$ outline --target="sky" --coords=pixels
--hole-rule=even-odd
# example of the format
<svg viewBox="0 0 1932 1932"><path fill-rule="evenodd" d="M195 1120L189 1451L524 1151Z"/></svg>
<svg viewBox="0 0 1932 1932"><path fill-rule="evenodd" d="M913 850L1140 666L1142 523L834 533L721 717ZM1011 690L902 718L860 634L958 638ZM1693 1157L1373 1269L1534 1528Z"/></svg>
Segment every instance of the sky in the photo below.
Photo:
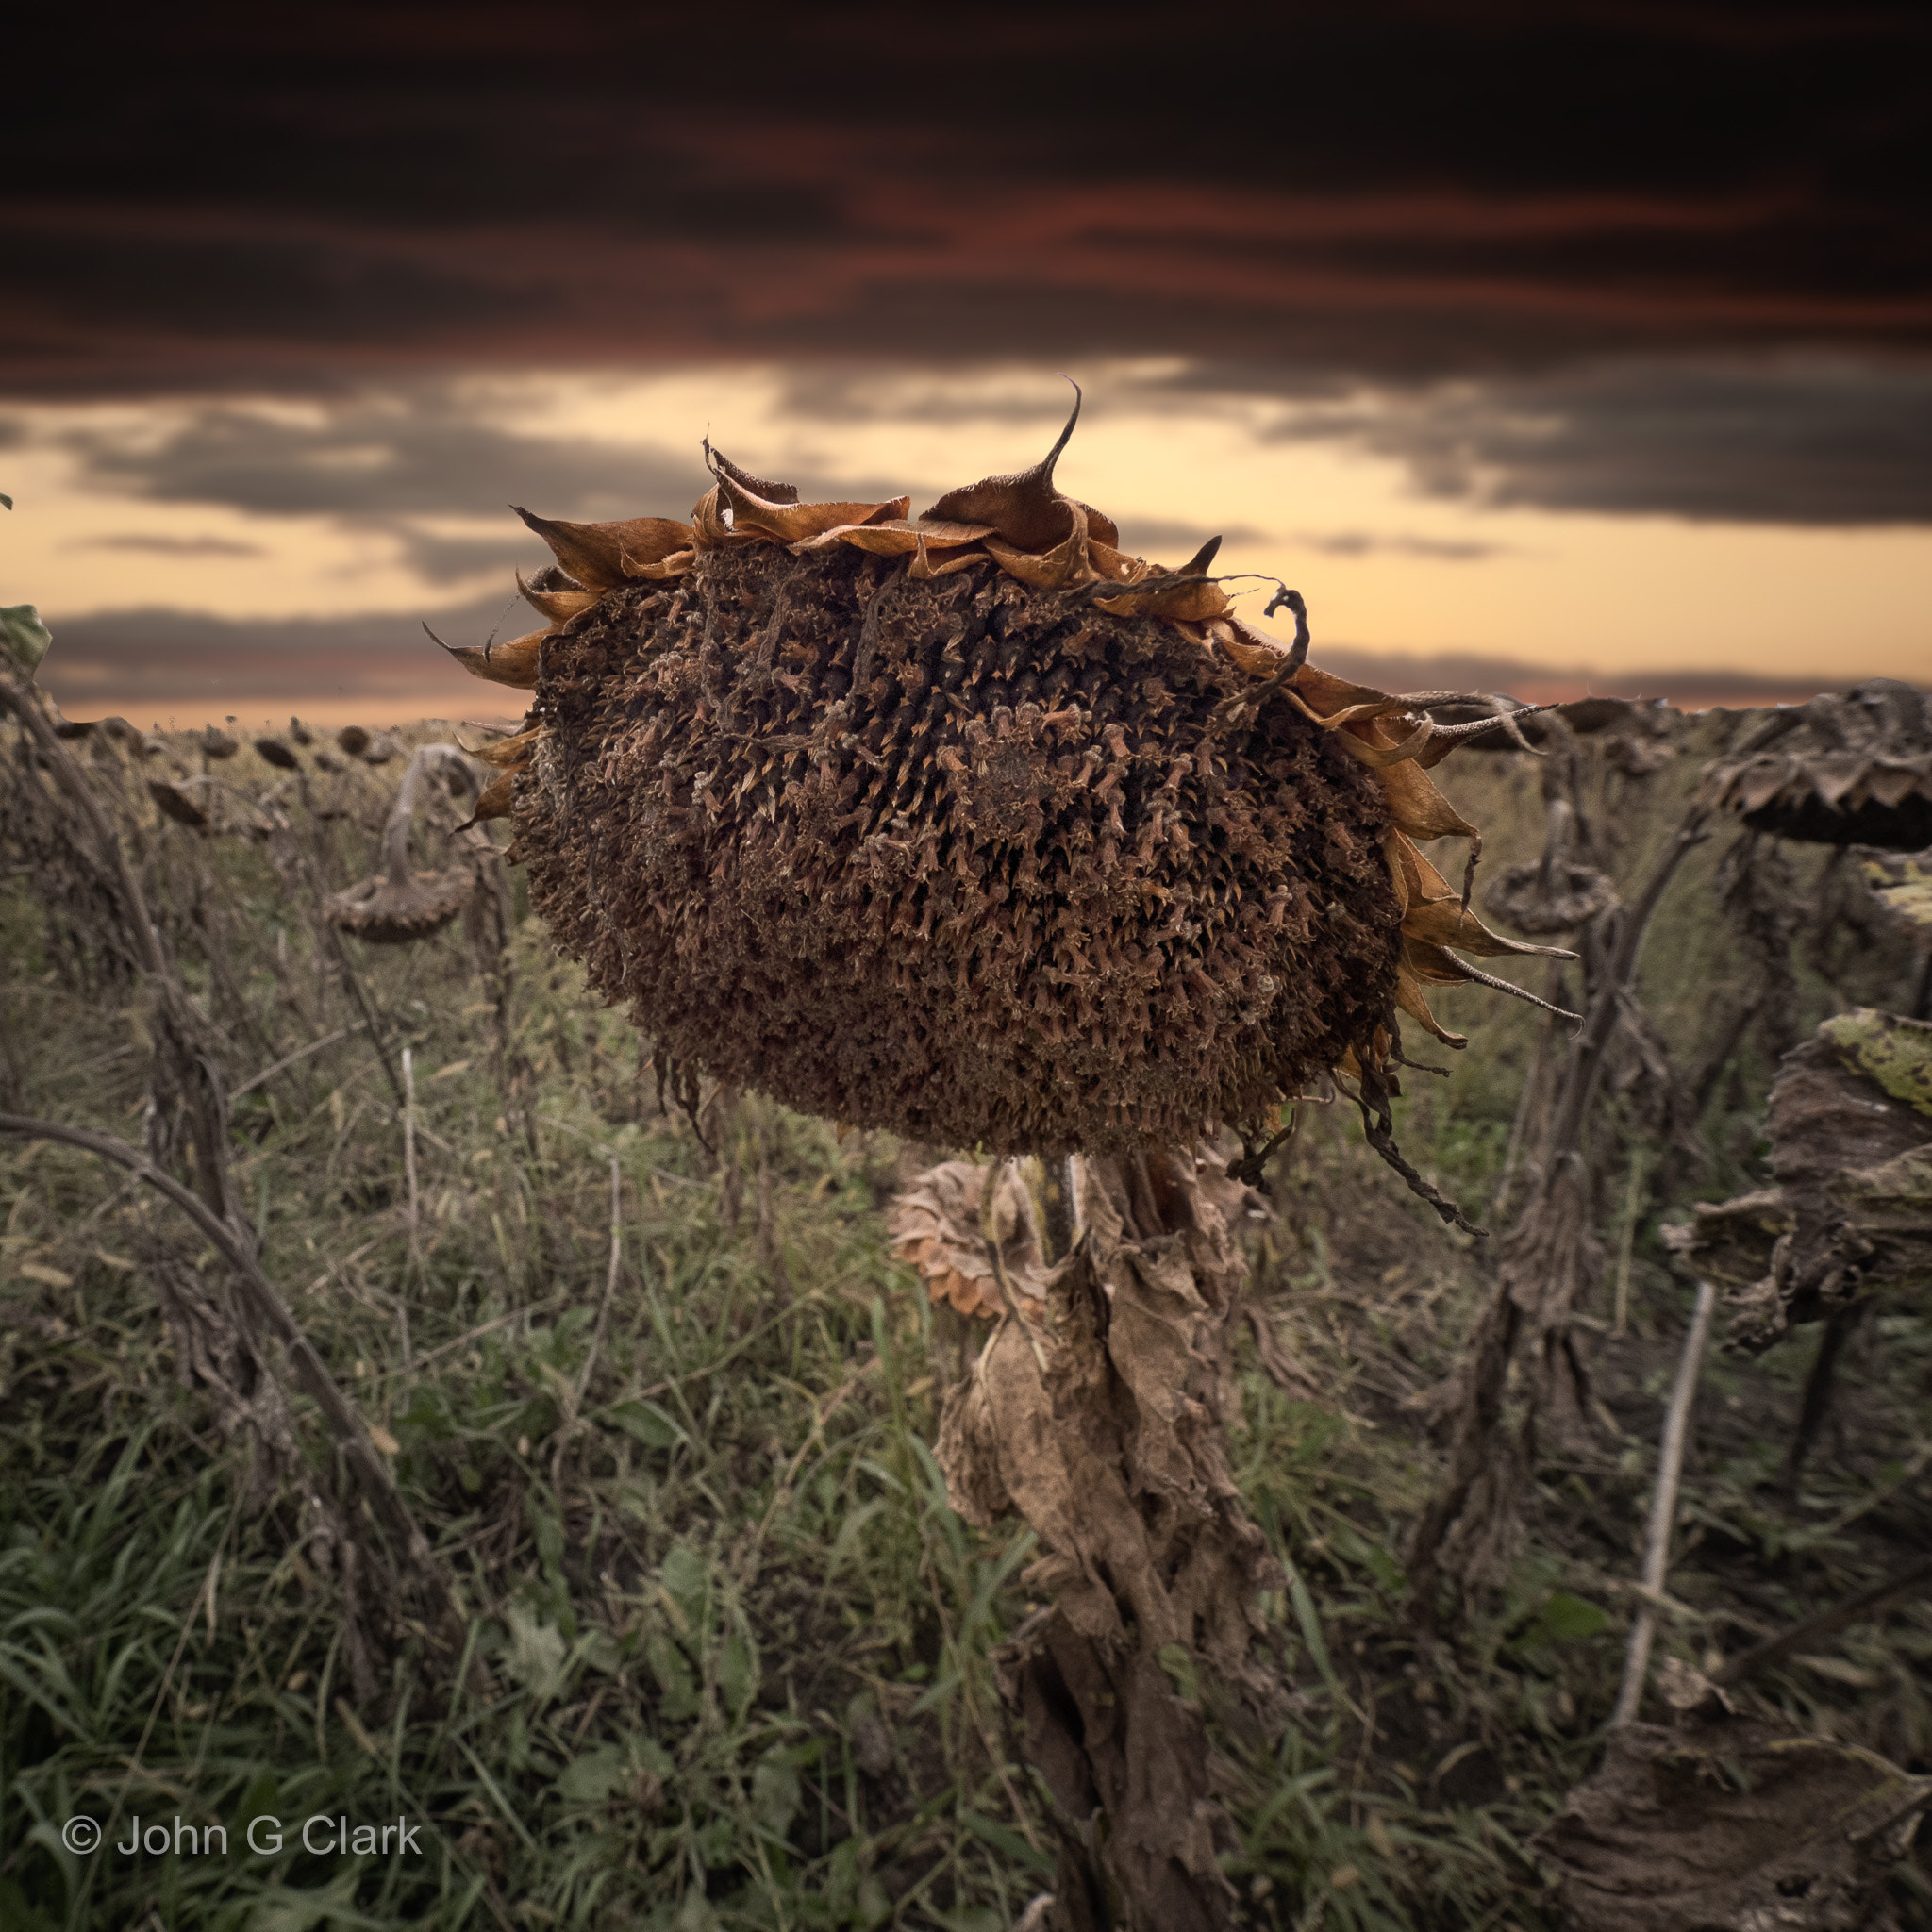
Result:
<svg viewBox="0 0 1932 1932"><path fill-rule="evenodd" d="M1130 547L1173 563L1222 532L1218 569L1291 582L1308 599L1318 663L1396 689L1474 687L1535 699L1597 690L1698 704L1772 702L1879 675L1932 680L1932 17L1910 6L1522 4L931 9L594 7L486 5L75 13L9 126L0 260L0 603L37 603L57 636L41 677L71 716L387 723L504 708L423 637L468 642L532 628L510 575L545 558L507 506L568 517L685 513L706 484L700 441L816 494L915 498L1032 460L1057 432L1075 376L1087 402L1060 482L1115 516Z"/></svg>

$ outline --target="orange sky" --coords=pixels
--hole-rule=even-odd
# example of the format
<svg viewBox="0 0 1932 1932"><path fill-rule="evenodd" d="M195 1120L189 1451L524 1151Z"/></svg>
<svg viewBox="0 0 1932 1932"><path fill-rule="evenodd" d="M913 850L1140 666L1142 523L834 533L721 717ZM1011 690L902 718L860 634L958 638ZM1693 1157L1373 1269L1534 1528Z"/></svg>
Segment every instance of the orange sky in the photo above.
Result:
<svg viewBox="0 0 1932 1932"><path fill-rule="evenodd" d="M160 698L184 724L232 712L247 720L295 711L330 723L451 714L495 694L472 690L424 638L417 620L512 598L509 564L544 558L507 509L471 499L471 479L434 474L397 488L426 419L487 433L504 491L551 512L583 508L541 500L543 482L575 451L605 514L685 514L704 481L697 452L704 434L758 473L816 480L826 491L909 489L917 506L954 483L1023 465L1053 437L1069 391L1052 373L1009 366L965 372L891 368L848 372L832 396L788 366L690 365L646 372L472 372L421 391L369 392L356 405L236 397L28 406L14 447L0 454L17 510L0 528L6 601L36 601L57 629L43 680L75 715L151 710ZM1106 508L1147 555L1176 562L1207 534L1226 534L1217 568L1286 578L1308 597L1317 646L1365 657L1479 656L1523 666L1519 695L1581 684L1643 695L1702 673L1727 673L1802 690L1872 674L1923 679L1931 666L1932 536L1922 526L1833 528L1496 502L1479 475L1463 494L1430 493L1396 448L1410 398L1365 388L1323 403L1176 389L1183 364L1144 361L1083 370L1090 403L1060 473L1064 487ZM303 480L282 507L256 508L242 476L179 473L214 411L223 426L219 453L261 437ZM220 649L172 627L143 649L132 613L156 607L223 621ZM291 622L358 624L357 648L291 644ZM117 654L58 641L106 616L135 633ZM526 627L520 605L502 614L506 636ZM530 487L517 489L521 451L529 451Z"/></svg>

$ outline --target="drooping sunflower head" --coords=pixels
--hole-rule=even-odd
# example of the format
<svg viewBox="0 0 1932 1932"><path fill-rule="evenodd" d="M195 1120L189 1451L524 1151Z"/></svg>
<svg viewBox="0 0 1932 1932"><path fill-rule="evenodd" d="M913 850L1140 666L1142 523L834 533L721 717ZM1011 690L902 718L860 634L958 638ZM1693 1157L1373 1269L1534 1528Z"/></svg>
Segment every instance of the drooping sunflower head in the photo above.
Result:
<svg viewBox="0 0 1932 1932"><path fill-rule="evenodd" d="M1701 795L1706 803L1735 813L1754 829L1802 841L1916 851L1932 844L1932 703L1916 688L1896 680L1876 679L1841 693L1823 693L1802 706L1777 708L1730 752L1707 767Z"/></svg>
<svg viewBox="0 0 1932 1932"><path fill-rule="evenodd" d="M503 795L535 906L559 942L674 1059L833 1119L948 1145L1045 1154L1190 1141L1218 1124L1261 1135L1286 1104L1338 1070L1380 1102L1400 1061L1398 1011L1454 1044L1427 1009L1424 988L1483 977L1456 955L1539 951L1491 935L1421 853L1418 841L1475 837L1426 775L1461 732L1436 728L1425 704L1343 683L1307 665L1305 618L1291 645L1244 625L1208 570L1214 545L1176 571L1124 554L1110 520L1056 488L1064 435L1040 465L949 492L916 518L909 502L810 504L706 449L715 482L685 523L651 518L583 526L525 516L558 559L528 593L550 628L462 658L475 672L536 692Z"/></svg>

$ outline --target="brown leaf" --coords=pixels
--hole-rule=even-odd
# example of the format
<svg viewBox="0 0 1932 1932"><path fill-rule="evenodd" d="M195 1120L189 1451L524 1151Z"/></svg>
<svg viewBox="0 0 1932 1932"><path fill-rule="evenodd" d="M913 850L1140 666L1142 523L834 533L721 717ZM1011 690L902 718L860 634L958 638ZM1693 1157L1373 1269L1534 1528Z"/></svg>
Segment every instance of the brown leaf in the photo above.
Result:
<svg viewBox="0 0 1932 1932"><path fill-rule="evenodd" d="M1120 598L1095 599L1096 608L1117 616L1145 615L1171 622L1205 624L1228 613L1229 600L1218 585L1206 581L1176 578L1136 588Z"/></svg>
<svg viewBox="0 0 1932 1932"><path fill-rule="evenodd" d="M1030 555L992 536L986 540L986 549L1008 574L1036 589L1058 589L1095 580L1095 574L1087 558L1086 514L1078 506L1070 506L1074 525L1063 540L1039 556Z"/></svg>
<svg viewBox="0 0 1932 1932"><path fill-rule="evenodd" d="M691 568L695 558L695 547L687 547L672 553L657 562L640 565L627 552L622 559L630 579L668 580L684 575Z"/></svg>
<svg viewBox="0 0 1932 1932"><path fill-rule="evenodd" d="M500 770L511 770L521 765L542 735L545 727L538 724L513 735L474 749L466 745L462 747L466 754Z"/></svg>
<svg viewBox="0 0 1932 1932"><path fill-rule="evenodd" d="M467 829L467 825L510 816L512 808L515 773L507 770L487 787L479 796L472 815L466 825L458 829Z"/></svg>
<svg viewBox="0 0 1932 1932"><path fill-rule="evenodd" d="M533 690L538 686L541 645L553 633L547 629L483 647L442 645L473 676L513 689Z"/></svg>
<svg viewBox="0 0 1932 1932"><path fill-rule="evenodd" d="M563 569L586 588L601 591L620 587L626 579L692 543L692 527L675 520L650 517L590 524L541 518L520 507L511 506L525 524L546 542Z"/></svg>
<svg viewBox="0 0 1932 1932"><path fill-rule="evenodd" d="M880 556L910 556L921 548L939 549L979 543L993 532L990 525L910 522L902 517L835 526L795 546L800 555L840 542Z"/></svg>
<svg viewBox="0 0 1932 1932"><path fill-rule="evenodd" d="M750 491L736 479L730 466L719 460L714 470L720 504L731 511L731 527L735 532L760 534L785 543L803 543L831 531L883 521L902 520L909 508L909 497L901 497L878 504L847 501L807 504L792 502L769 500Z"/></svg>
<svg viewBox="0 0 1932 1932"><path fill-rule="evenodd" d="M1915 1778L1859 1746L1792 1733L1780 1724L1718 1718L1673 1728L1631 1724L1613 1731L1604 1770L1571 1792L1564 1811L1540 1837L1536 1848L1559 1870L1565 1922L1578 1932L1721 1932L1776 1927L1781 1932L1857 1932L1873 1924L1900 1839L1932 1798L1932 1779Z"/></svg>
<svg viewBox="0 0 1932 1932"><path fill-rule="evenodd" d="M1516 941L1494 933L1474 913L1464 908L1459 896L1402 831L1393 828L1384 845L1391 878L1404 912L1401 931L1409 938L1440 946L1459 946L1481 957L1527 956L1572 958L1566 949Z"/></svg>
<svg viewBox="0 0 1932 1932"><path fill-rule="evenodd" d="M693 506L693 548L698 551L742 545L761 541L754 533L737 531L724 516L721 486L715 485Z"/></svg>
<svg viewBox="0 0 1932 1932"><path fill-rule="evenodd" d="M931 559L926 543L922 537L917 542L912 561L908 565L908 577L914 581L924 581L963 571L981 559L987 554L981 549L957 549L947 556L944 561L936 563Z"/></svg>
<svg viewBox="0 0 1932 1932"><path fill-rule="evenodd" d="M517 587L527 602L553 625L559 625L598 605L606 593L599 590L571 589L540 589L525 580L519 571L516 575Z"/></svg>
<svg viewBox="0 0 1932 1932"><path fill-rule="evenodd" d="M991 1321L1005 1312L982 1225L983 1191L989 1169L977 1163L949 1160L921 1174L892 1202L886 1221L894 1254L917 1266L933 1299L948 1302L964 1313ZM1012 1163L998 1167L993 1220L1000 1232L1001 1259L1022 1307L1044 1301L1047 1274L1026 1190Z"/></svg>
<svg viewBox="0 0 1932 1932"><path fill-rule="evenodd" d="M703 447L707 466L716 475L726 476L742 491L770 504L781 506L796 505L800 499L797 486L756 477L733 463L711 446L706 438Z"/></svg>

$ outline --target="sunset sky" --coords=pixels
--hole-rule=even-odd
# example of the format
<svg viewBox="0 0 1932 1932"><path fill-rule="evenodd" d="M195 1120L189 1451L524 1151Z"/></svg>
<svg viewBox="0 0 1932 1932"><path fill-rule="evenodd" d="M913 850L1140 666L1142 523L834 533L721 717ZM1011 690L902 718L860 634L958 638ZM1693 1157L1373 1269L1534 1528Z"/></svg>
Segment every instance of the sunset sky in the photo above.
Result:
<svg viewBox="0 0 1932 1932"><path fill-rule="evenodd" d="M50 62L15 137L0 234L0 602L37 602L57 635L42 678L72 716L394 721L502 708L423 638L422 619L457 642L525 630L509 574L544 557L506 506L575 517L685 513L705 484L699 440L816 493L932 496L1037 457L1065 414L1072 374L1089 399L1061 482L1116 517L1130 546L1170 562L1223 531L1220 569L1285 577L1308 598L1319 661L1394 686L1469 684L1535 697L1593 689L1740 705L1883 675L1932 678L1932 244L1927 225L1932 25L1916 8L1497 4L1216 9L735 10L726 35L702 10L409 7L147 19Z"/></svg>

